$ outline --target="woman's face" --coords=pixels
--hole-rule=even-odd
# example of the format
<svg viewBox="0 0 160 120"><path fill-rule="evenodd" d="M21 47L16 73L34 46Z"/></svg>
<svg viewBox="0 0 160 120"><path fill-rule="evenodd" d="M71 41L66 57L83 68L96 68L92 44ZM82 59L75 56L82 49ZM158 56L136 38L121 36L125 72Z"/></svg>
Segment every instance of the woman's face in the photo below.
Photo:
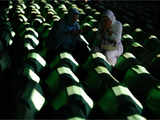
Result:
<svg viewBox="0 0 160 120"><path fill-rule="evenodd" d="M112 23L112 21L106 16L105 15L102 19L103 24L104 28L110 28Z"/></svg>

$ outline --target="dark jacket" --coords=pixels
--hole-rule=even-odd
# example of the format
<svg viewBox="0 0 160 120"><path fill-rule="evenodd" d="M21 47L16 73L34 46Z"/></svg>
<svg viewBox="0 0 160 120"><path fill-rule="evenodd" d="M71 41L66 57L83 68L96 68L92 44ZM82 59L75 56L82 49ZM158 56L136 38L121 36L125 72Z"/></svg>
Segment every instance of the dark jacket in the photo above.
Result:
<svg viewBox="0 0 160 120"><path fill-rule="evenodd" d="M58 22L54 27L54 28L51 32L49 36L49 38L48 45L49 49L56 50L61 49L74 50L76 46L77 38L79 36L80 26L78 22L76 22L72 24L70 24L70 18L71 17L67 16L65 17ZM75 31L77 32L72 32Z"/></svg>

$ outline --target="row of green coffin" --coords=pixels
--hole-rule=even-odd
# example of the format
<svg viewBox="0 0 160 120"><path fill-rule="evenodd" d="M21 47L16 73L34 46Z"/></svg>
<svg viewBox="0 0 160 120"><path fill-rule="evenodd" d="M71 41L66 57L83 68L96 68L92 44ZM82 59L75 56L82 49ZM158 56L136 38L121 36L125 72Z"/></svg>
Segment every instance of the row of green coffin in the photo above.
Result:
<svg viewBox="0 0 160 120"><path fill-rule="evenodd" d="M3 42L3 45L1 47L2 50L4 46L8 47L8 46L11 46L13 42L13 39L15 35L15 32L11 28L5 31L6 30L2 31L1 38ZM3 46L3 47L2 47Z"/></svg>
<svg viewBox="0 0 160 120"><path fill-rule="evenodd" d="M45 99L42 88L41 87L39 83L40 83L40 78L38 75L41 70L46 66L46 61L37 53L33 52L29 54L28 55L25 60L24 70L23 73L23 77L22 77L24 81L25 85L23 86L24 88L19 91L19 93L16 109L16 116L14 116L18 119L34 119L36 113L41 110L41 109L45 103Z"/></svg>
<svg viewBox="0 0 160 120"><path fill-rule="evenodd" d="M45 21L45 18L41 16L39 11L35 6L34 8L32 4L31 6L28 6L32 8L31 13L32 16L28 16L28 18L32 17L34 14L36 18L37 17L38 18L34 19L32 23L33 25L37 23L34 22L38 22L41 23ZM16 14L14 14L18 16L20 21L23 22L27 22L28 21L27 16L26 18L24 14L25 14L23 7L17 5Z"/></svg>
<svg viewBox="0 0 160 120"><path fill-rule="evenodd" d="M41 16L38 17L38 16L32 22L31 24L34 28L36 24L41 24L40 26L38 26L38 28L36 27L36 31L37 31L39 32L42 31L42 29L44 29L45 26L47 26L47 23L43 23L44 21ZM25 18L25 16L23 14L19 14L20 17L21 17L23 24L20 24L20 26L18 27L18 30L20 32L20 36L22 36L24 34L24 27L27 22L27 20L26 20L27 18ZM55 20L52 20L54 22ZM51 27L50 24L48 24ZM21 32L22 30L23 32ZM56 16L55 16L56 17ZM58 16L57 17L58 17ZM20 19L20 18L19 18ZM56 18L55 19L56 19ZM57 18L58 19L58 18ZM33 29L33 28L32 28ZM32 30L33 31L33 30Z"/></svg>
<svg viewBox="0 0 160 120"><path fill-rule="evenodd" d="M81 111L83 112L87 112L84 115L89 114L91 108L92 110L93 106L93 102L92 99L88 96L81 85L80 81L74 73L77 69L79 65L72 56L72 55L66 52L63 52L56 56L56 57L52 63L50 64L50 68L54 70L49 74L49 75L45 81L46 84L51 97L48 98L50 98L48 101L51 105L54 110L59 110L64 106L68 106L72 108L73 107L78 105L71 105L70 102L73 103L74 104L79 104L80 101L81 103L80 107L84 106L84 108L81 108L78 107L78 109L83 109L85 108L87 110ZM70 96L74 96L81 97L79 98L73 99L75 98ZM79 102L78 103L74 102L74 100L76 101L78 100ZM81 112L80 112L78 113L74 113L76 114L80 114ZM71 98L72 98L72 102L71 102ZM82 98L79 100L78 99ZM87 116L82 116L85 117ZM75 109L74 107L73 109ZM69 110L68 112L70 112ZM75 117L74 115L73 117Z"/></svg>
<svg viewBox="0 0 160 120"><path fill-rule="evenodd" d="M76 61L72 56L72 55L66 52L62 53L61 53L58 55L56 57L53 61L49 66L50 66L50 70L51 69L57 68L60 64L61 67L63 65L68 67L75 73L77 69L79 66L79 65ZM89 56L87 61L82 65L83 69L88 71L90 69L97 65L101 65L108 68L111 72L112 67L111 66L106 60L104 55L100 53L94 53ZM53 75L51 74L47 80L47 81L51 81L50 80L52 81L52 78L53 78L56 71L53 71Z"/></svg>
<svg viewBox="0 0 160 120"><path fill-rule="evenodd" d="M73 3L72 7L75 7L80 11L80 17L81 21L79 22L82 23L88 22L90 23L88 24L95 25L97 22L98 21L91 16L86 16L84 19L83 15L84 13L85 15L84 11L76 6L74 6L74 5ZM56 10L61 18L65 15L63 14L67 14L65 13L67 10L67 9L64 4L62 4L59 6L58 7ZM95 15L100 15L100 13L96 12ZM60 9L65 9L61 11L60 10ZM82 18L83 16L83 19L81 19ZM82 17L81 16L82 13Z"/></svg>
<svg viewBox="0 0 160 120"><path fill-rule="evenodd" d="M32 50L33 49L39 44L38 37L42 37L41 38L48 36L49 30L51 28L46 28L46 26L50 27L50 25L44 23L38 30L39 33L42 33L43 30L44 32L43 34L39 36L37 32L36 32L34 28L30 27L29 26L28 28L26 23L28 22L25 22L23 23L18 27L17 32L20 34L18 35L22 38L24 38L24 45L28 50ZM18 30L19 31L21 32L18 32Z"/></svg>
<svg viewBox="0 0 160 120"><path fill-rule="evenodd" d="M72 55L66 52L62 52L64 53L61 53L58 55L56 57L50 65L49 64L50 69L54 70L49 74L49 75L46 80L46 83L49 89L49 90L53 96L59 91L60 86L59 86L61 81L59 77L60 77L59 74L58 67L62 66L64 67L60 69L60 70L62 69L62 73L66 73L67 74L72 78L78 81L79 81L78 79L73 72L75 72L77 69L79 65L76 61L72 56Z"/></svg>
<svg viewBox="0 0 160 120"><path fill-rule="evenodd" d="M42 15L46 18L46 22L47 20L50 24L51 23L52 26L53 22L54 21L55 21L59 20L61 16L59 17L57 14L57 13L50 4L48 5L47 3L44 7L44 11L42 8L43 12L42 10ZM54 20L49 20L52 18L54 18ZM34 9L36 9L35 7ZM46 14L46 12L47 12L47 13ZM51 18L51 16L52 16L52 17Z"/></svg>
<svg viewBox="0 0 160 120"><path fill-rule="evenodd" d="M51 70L52 69L55 69L48 77L46 81L47 86L48 85L49 90L53 96L54 95L60 90L57 88L61 88L60 85L61 80L58 79L60 79L60 75L61 71L59 70L62 70L62 73L65 74L66 74L71 78L77 81L79 81L79 80L74 73L75 73L77 69L79 66L79 65L72 56L72 55L66 52L62 52L64 53L61 53L57 56L56 57L54 60L50 65ZM102 64L104 61L104 56L100 55L99 56L95 54L93 58L94 59L99 58L97 57L101 57L102 61L100 63ZM87 64L83 66L85 66L89 63L90 65L95 64L91 62L91 61L89 56L88 63L85 63ZM62 68L56 68L60 66L63 66L63 70ZM86 69L87 71L87 68Z"/></svg>
<svg viewBox="0 0 160 120"><path fill-rule="evenodd" d="M125 51L133 53L137 58L139 60L143 63L145 64L149 64L149 63L152 59L153 55L154 54L147 49L137 42L133 42L133 44L132 42L130 46L129 44Z"/></svg>
<svg viewBox="0 0 160 120"><path fill-rule="evenodd" d="M16 34L17 32L19 36L23 39L24 39L24 47L25 47L29 50L31 50L38 46L39 42L38 38L39 36L37 32L36 32L34 28L30 27L27 27L27 25L25 22L21 24L17 29Z"/></svg>
<svg viewBox="0 0 160 120"><path fill-rule="evenodd" d="M158 87L156 86L159 86L159 82L160 83L158 79L154 78L143 66L136 65L136 66L131 67L127 72L124 78L124 82L123 82L132 92L132 93L138 97L144 98L149 100L145 101L146 106L154 113L152 114L159 114L160 109L159 108L159 102L156 102L160 100L160 90L156 88Z"/></svg>
<svg viewBox="0 0 160 120"><path fill-rule="evenodd" d="M59 5L57 9L55 10L58 11L62 9L62 11L65 11L63 12L67 11L67 10L64 4L60 4L62 5ZM52 9L53 9L52 5L51 7L47 5L49 4L46 4L45 9L49 9L47 10ZM28 6L32 8L32 10L39 9L33 5ZM19 11L19 13L24 13L22 7L18 9ZM100 13L98 13L95 11L96 13L95 12L96 16L98 14L100 15ZM84 11L82 10L78 9L81 11L79 12ZM53 10L52 10L53 12L55 11ZM73 6L73 5L72 4L72 6ZM75 6L74 5L74 7L75 7ZM82 13L83 13L84 12L82 12Z"/></svg>
<svg viewBox="0 0 160 120"><path fill-rule="evenodd" d="M14 21L18 23L19 23L18 26L17 32L20 32L20 33L20 35L21 37L21 34L24 34L22 33L21 32L25 32L24 31L24 27L27 26L25 27L29 26L27 27L32 26L33 28L31 29L35 28L36 31L40 32L42 28L43 29L45 25L46 27L46 24L44 20L42 22L42 17L41 16L37 17L39 16L35 16L35 17L32 21L31 23L30 21L31 24L28 23L30 22L28 21L21 20L21 23L20 20L22 18L19 18L19 21ZM53 22L56 20L52 20ZM48 24L49 26L51 25L49 24Z"/></svg>
<svg viewBox="0 0 160 120"><path fill-rule="evenodd" d="M40 85L35 82L31 80L28 80L25 85L23 89L23 91L19 92L20 98L17 98L18 100L16 104L16 112L15 110L16 114L15 114L16 119L33 119L36 113L41 110L41 109L45 103L45 97L44 97L42 89ZM24 79L26 80L28 79Z"/></svg>
<svg viewBox="0 0 160 120"><path fill-rule="evenodd" d="M46 66L46 62L42 56L35 52L31 52L33 53L29 53L26 58L25 61L25 62L27 65L32 66L32 67L36 73L42 72L40 71Z"/></svg>
<svg viewBox="0 0 160 120"><path fill-rule="evenodd" d="M88 63L84 64L89 68L87 68L88 72L88 75L86 79L86 82L88 85L86 89L87 89L89 94L93 100L97 102L97 104L106 115L110 115L110 114L114 115L121 114L119 110L120 104L121 103L117 96L126 95L127 97L130 96L132 102L134 101L138 106L139 104L139 108L142 109L142 106L138 101L126 87L120 85L118 81L112 76L108 69L112 67L108 65L110 64L102 64L103 63L98 64L98 57L100 60L100 58L107 63L104 56L102 54L98 53L94 53L89 57L89 61L86 61L89 62L92 63L90 65L88 67L87 64ZM123 114L125 117L130 114L133 114L128 112L132 112L131 111L127 111L128 113L126 113ZM133 108L136 110L134 112L138 114L142 113L141 112L137 113L137 108ZM96 62L93 63L90 62L96 61L95 60L97 61L97 65ZM122 108L127 109L127 108L121 106ZM125 96L124 98L122 97L123 100L125 100ZM98 98L96 97L94 96L98 96ZM141 118L140 116L139 120ZM110 89L112 88L113 90ZM130 109L132 109L131 107ZM111 69L110 70L111 72ZM126 101L127 103L127 100Z"/></svg>
<svg viewBox="0 0 160 120"><path fill-rule="evenodd" d="M117 17L121 18L120 19L120 21L130 23L128 24L134 25L138 23L141 28L142 28L147 32L153 32L149 30L152 29L153 29L152 24L152 20L150 20L149 16L148 18L145 22L146 23L143 22L143 24L139 24L142 23L142 21L144 21L143 18L144 20L144 16L142 16L138 19L135 21L133 21L134 17L135 17L132 13L128 16L129 15L124 15L125 11L124 9L124 13L119 10L114 13L117 13ZM123 30L125 31L128 33L132 32L129 30L130 31L126 31L126 29ZM119 15L122 14L123 14L123 16Z"/></svg>
<svg viewBox="0 0 160 120"><path fill-rule="evenodd" d="M70 6L77 8L79 10L80 14L80 21L81 19L80 24L81 22L84 23L89 21L92 25L93 24L97 23L97 19L96 21L97 18L100 14L100 12L97 12L96 9L91 10L93 9L89 9L91 12L92 10L94 14L90 14L94 16L95 16L96 19L95 19L91 16L86 16L86 14L83 9L79 8L76 4L72 4L72 3L67 7L72 7ZM66 13L64 12L68 10L67 9L65 5L63 4L61 4L61 6L60 4L56 10L59 14L61 17L64 17L60 15L61 13L60 12L64 11L62 12ZM89 12L88 10L86 11ZM61 10L62 8L62 11ZM91 19L88 19L89 18Z"/></svg>
<svg viewBox="0 0 160 120"><path fill-rule="evenodd" d="M37 32L31 27L26 27L26 29L24 25L23 28L20 28L22 32L18 35L20 35L20 37L24 38L25 43L25 47L27 47L27 49L31 49L29 50L36 48L34 47L38 46L39 42L38 37L39 36ZM38 30L40 34L41 33L43 33L39 35L41 36L39 37L44 38L48 37L49 32L50 28L46 28L45 27L46 26L50 27L50 25L49 24L45 24L40 28L43 28ZM94 34L94 29L92 33ZM45 28L46 29L45 30L41 30L44 29ZM44 31L44 33L41 32ZM43 42L44 44L44 41Z"/></svg>
<svg viewBox="0 0 160 120"><path fill-rule="evenodd" d="M46 19L44 18L40 15L39 7L40 9L39 5L38 7L36 7L37 5L38 4L34 5L30 5L28 8L27 6L25 10L27 10L32 9L30 10L31 18L33 16L34 18L34 14L36 17L36 15L40 17L36 19L33 21L34 23L36 20L40 22L40 23L44 21L43 19ZM23 7L19 6L18 6L16 11L17 15L18 13L20 17L21 16L22 19L20 19L24 22L26 22L28 20L24 15L25 13ZM53 15L54 15L58 14L54 12L53 8L48 7L44 7L48 9L49 12L49 9L51 13L53 10ZM46 18L46 15L45 16Z"/></svg>
<svg viewBox="0 0 160 120"><path fill-rule="evenodd" d="M16 32L21 31L19 34L20 37L23 38L24 38L25 47L30 50L34 49L39 43L38 38L38 37L43 38L44 38L48 37L49 31L51 28L50 24L44 23L41 25L39 29L37 29L38 33L35 31L36 30L32 27L28 27L27 28L26 23L22 23L18 28L18 31ZM40 33L41 33L40 36L37 34Z"/></svg>
<svg viewBox="0 0 160 120"><path fill-rule="evenodd" d="M159 53L160 49L159 51L159 41L156 36L152 35L147 39L145 40L144 45L144 46L137 42L135 42L132 36L128 34L124 34L126 35L123 35L122 43L123 43L125 51L133 53L137 58L138 59L143 63L146 64L150 64L150 63L155 55Z"/></svg>
<svg viewBox="0 0 160 120"><path fill-rule="evenodd" d="M139 64L139 63L136 59L136 57L132 54L127 52L120 56L116 65L115 68L119 74L122 74L123 78L122 83L126 85L132 92L135 95L141 99L139 99L140 101L142 100L146 106L150 109L151 109L154 114L159 114L160 109L159 108L159 102L154 102L160 100L160 92L158 88L158 87L160 83L159 79L157 79L151 75L151 74L146 68ZM155 58L155 59L152 64L154 64L159 60ZM156 72L155 70L154 72ZM143 99L141 98L145 98Z"/></svg>
<svg viewBox="0 0 160 120"><path fill-rule="evenodd" d="M35 29L31 27L25 26L25 24L21 26L20 25L18 29L21 31L19 34L20 37L23 38L28 38L32 39L33 43L32 42L33 46L39 45L38 44L37 40L38 42L37 38L38 40L39 34L38 35L37 31L35 31ZM27 35L28 35L28 36L27 37Z"/></svg>
<svg viewBox="0 0 160 120"><path fill-rule="evenodd" d="M66 11L67 8L72 6L73 7L78 8L81 14L81 12L84 12L85 9L86 12L88 12L93 13L97 11L96 9L90 9L92 8L88 5L83 7L84 6L80 6L84 8L80 8L75 4L68 1L67 2L60 4L59 3L57 10L58 8L57 12L59 10ZM90 11L91 11L92 12L90 12ZM84 10L83 10L83 9L84 9Z"/></svg>
<svg viewBox="0 0 160 120"><path fill-rule="evenodd" d="M71 79L75 81L79 82L79 80L71 70L70 68L66 67L62 66L64 67L59 67L51 73L47 80L46 81L47 86L48 84L49 91L50 91L52 95L56 95L58 97L53 97L52 105L55 110L56 108L56 110L63 106L65 103L66 105L66 96L64 90L64 84L70 84L68 81L68 79ZM95 60L100 59L102 59L103 62L106 62L106 60L104 60L104 56L100 53L94 53L89 57L88 64L90 61L90 66L92 69L86 69L91 72L94 67L95 68L93 71L95 73L88 75L88 79L85 81L89 84L88 87L89 87L87 90L89 89L95 94L99 93L97 91L101 92L103 91L99 88L97 88L99 82L101 81L106 79L106 84L110 85L108 86L113 86L118 85L117 82L105 67L106 65L101 66L95 67L92 62ZM108 113L109 111L105 110L103 108L105 107L102 105L102 102L100 102L100 107L102 107L102 109L104 112ZM115 111L110 111L112 114L115 114ZM113 95L114 96L113 99L115 99L117 98ZM92 77L96 75L98 77ZM118 108L114 108L117 110L118 110ZM102 75L102 74L106 74L107 75ZM126 89L129 91L126 87L125 89ZM59 90L62 89L63 91ZM95 97L93 96L92 96L93 98ZM108 104L107 101L106 104ZM84 65L85 66L87 63ZM108 65L107 67L109 68ZM122 88L123 90L123 85ZM57 92L60 91L62 92ZM102 63L100 64L102 65ZM101 101L103 101L102 99ZM115 104L114 102L113 104ZM92 59L94 60L91 60ZM104 78L105 76L105 79ZM90 87L91 86L93 87Z"/></svg>
<svg viewBox="0 0 160 120"><path fill-rule="evenodd" d="M127 42L129 44L133 42L137 42L143 47L151 51L151 52L155 52L158 53L159 51L160 42L158 38L154 35L148 35L145 33L144 32L142 29L138 28L137 28L133 31L132 29L131 31L130 33L124 32L124 34L122 38L123 38L124 42ZM124 29L129 30L132 28L129 28L127 27L131 25L127 24L124 24L123 27Z"/></svg>
<svg viewBox="0 0 160 120"><path fill-rule="evenodd" d="M84 69L88 70L89 69L98 64L101 65L106 66L109 70L110 72L112 68L111 66L108 62L103 54L99 52L95 52L97 53L91 53L90 56L89 56L87 61L82 65ZM49 65L51 69L52 69L61 63L62 65L65 61L66 64L66 61L69 66L70 66L71 70L75 72L77 69L79 65L70 53L64 52L62 53L61 53L58 55L56 57L50 65Z"/></svg>
<svg viewBox="0 0 160 120"><path fill-rule="evenodd" d="M36 32L35 29L32 27L28 27L26 26L25 28L25 24L21 26L18 27L19 31L21 31L19 34L19 36L23 39L24 37L25 44L28 44L24 47L31 46L28 48L32 49L30 48L36 48L34 47L38 46L39 42L38 38L42 38L40 39L48 37L49 32L51 28L51 25L46 23L43 23L39 28L39 30L38 28Z"/></svg>
<svg viewBox="0 0 160 120"><path fill-rule="evenodd" d="M93 19L93 22L89 23L91 24L97 21ZM25 16L23 15L20 16L24 16L22 18ZM91 19L91 21L92 21L92 20Z"/></svg>
<svg viewBox="0 0 160 120"><path fill-rule="evenodd" d="M25 4L21 3L22 4L18 4L17 7L17 13L21 13L25 14L26 9L30 9L30 12L32 10L36 10L37 13L40 9L43 9L41 7L43 6L40 7L38 4L34 3L27 7ZM53 9L52 5L47 3L43 3L45 4L44 9ZM10 5L9 8L12 9L13 7L13 5ZM38 11L37 12L37 10L38 10Z"/></svg>

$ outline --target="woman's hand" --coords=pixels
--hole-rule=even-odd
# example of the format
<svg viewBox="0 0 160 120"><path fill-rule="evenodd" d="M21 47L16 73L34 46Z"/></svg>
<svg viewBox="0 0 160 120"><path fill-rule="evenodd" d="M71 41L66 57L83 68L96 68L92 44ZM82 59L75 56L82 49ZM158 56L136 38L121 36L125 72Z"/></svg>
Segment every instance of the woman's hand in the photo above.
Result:
<svg viewBox="0 0 160 120"><path fill-rule="evenodd" d="M115 50L116 48L116 43L113 43L113 45L109 45L101 44L100 48L101 46L101 49L108 50Z"/></svg>
<svg viewBox="0 0 160 120"><path fill-rule="evenodd" d="M106 45L101 44L101 49L106 49Z"/></svg>

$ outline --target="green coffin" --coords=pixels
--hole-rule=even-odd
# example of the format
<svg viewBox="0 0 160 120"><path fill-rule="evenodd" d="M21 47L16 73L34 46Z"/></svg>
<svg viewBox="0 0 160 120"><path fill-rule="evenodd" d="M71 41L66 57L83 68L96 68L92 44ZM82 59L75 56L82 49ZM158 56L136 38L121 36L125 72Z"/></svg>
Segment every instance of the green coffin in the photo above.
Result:
<svg viewBox="0 0 160 120"><path fill-rule="evenodd" d="M90 70L88 70L88 75L85 82L86 82L87 86L87 89L90 94L91 94L91 98L92 96L94 100L100 99L99 98L100 96L104 94L104 90L106 90L106 88L116 85L120 82L118 81L114 78L106 67L102 66L98 66Z"/></svg>
<svg viewBox="0 0 160 120"><path fill-rule="evenodd" d="M135 113L140 114L140 113L143 108L142 104L135 98L128 88L120 85L116 86L115 86L106 90L105 93L98 102L98 105L100 108L104 113L105 114L109 116L127 116L131 114L133 114L133 110L134 112Z"/></svg>
<svg viewBox="0 0 160 120"><path fill-rule="evenodd" d="M52 69L56 67L57 66L62 65L66 65L70 67L73 72L74 70L74 73L77 69L79 65L70 53L64 52L62 53L61 53L58 55L56 57L50 65L51 70Z"/></svg>
<svg viewBox="0 0 160 120"><path fill-rule="evenodd" d="M100 65L106 67L110 72L112 70L112 66L110 64L106 59L106 58L103 54L99 52L94 52L96 53L93 53L89 56L87 61L82 65L84 69L88 70L94 68L96 66Z"/></svg>
<svg viewBox="0 0 160 120"><path fill-rule="evenodd" d="M131 53L130 52L126 52L124 53L119 57L117 62L115 66L115 67L118 71L125 72L131 67L134 65L137 65L138 63L138 61L137 61L135 56Z"/></svg>
<svg viewBox="0 0 160 120"><path fill-rule="evenodd" d="M51 97L50 102L52 106L55 110L57 110L67 103L67 99L68 99L65 91L65 87L70 85L71 84L78 84L79 82L79 80L71 70L72 69L70 69L66 67L62 66L63 67L59 67L52 72L48 77L45 82L46 82L48 89L48 90L50 93Z"/></svg>
<svg viewBox="0 0 160 120"><path fill-rule="evenodd" d="M131 92L140 97L146 97L146 95L151 88L155 85L159 83L159 81L150 74L145 67L138 65L134 65L136 66L131 67L126 73L124 77L123 83L131 90Z"/></svg>
<svg viewBox="0 0 160 120"><path fill-rule="evenodd" d="M160 86L159 85L155 87L154 87L150 90L146 100L146 105L152 112L152 114L156 115L160 115L160 101L159 103L160 99Z"/></svg>

